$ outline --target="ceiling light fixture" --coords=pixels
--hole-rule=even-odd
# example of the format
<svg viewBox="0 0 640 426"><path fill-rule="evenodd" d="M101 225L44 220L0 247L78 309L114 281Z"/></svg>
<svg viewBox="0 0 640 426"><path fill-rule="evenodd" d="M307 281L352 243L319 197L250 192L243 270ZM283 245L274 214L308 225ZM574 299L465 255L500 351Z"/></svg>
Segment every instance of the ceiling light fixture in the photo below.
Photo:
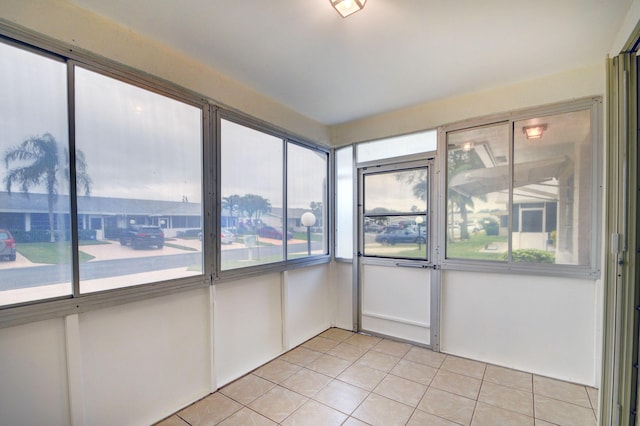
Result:
<svg viewBox="0 0 640 426"><path fill-rule="evenodd" d="M365 7L366 0L330 0L332 5L340 15L344 18L360 10Z"/></svg>
<svg viewBox="0 0 640 426"><path fill-rule="evenodd" d="M547 129L547 125L546 124L542 124L540 125L524 126L522 129L524 134L526 135L527 139L540 139L542 136L543 132Z"/></svg>

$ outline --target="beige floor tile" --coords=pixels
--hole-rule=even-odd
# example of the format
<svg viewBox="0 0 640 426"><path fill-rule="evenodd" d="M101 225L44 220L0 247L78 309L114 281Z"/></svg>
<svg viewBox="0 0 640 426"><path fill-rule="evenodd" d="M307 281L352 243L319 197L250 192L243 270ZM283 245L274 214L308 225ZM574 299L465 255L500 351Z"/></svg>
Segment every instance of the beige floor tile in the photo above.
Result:
<svg viewBox="0 0 640 426"><path fill-rule="evenodd" d="M278 423L282 422L286 418L305 403L309 399L301 395L278 385L256 400L249 404L249 408L266 417Z"/></svg>
<svg viewBox="0 0 640 426"><path fill-rule="evenodd" d="M262 395L274 387L274 383L253 374L249 374L225 386L219 390L219 392L244 405L248 404Z"/></svg>
<svg viewBox="0 0 640 426"><path fill-rule="evenodd" d="M322 389L314 398L314 399L346 414L351 414L355 409L370 393L356 386L336 380L334 380Z"/></svg>
<svg viewBox="0 0 640 426"><path fill-rule="evenodd" d="M594 409L597 414L599 410L599 390L595 388L590 387L586 387L586 390L590 400L592 408Z"/></svg>
<svg viewBox="0 0 640 426"><path fill-rule="evenodd" d="M369 350L366 348L355 346L345 342L338 345L327 352L327 354L332 355L350 362L354 362L358 359Z"/></svg>
<svg viewBox="0 0 640 426"><path fill-rule="evenodd" d="M182 419L176 415L174 415L162 421L155 424L154 426L189 426L189 424Z"/></svg>
<svg viewBox="0 0 640 426"><path fill-rule="evenodd" d="M396 357L401 358L411 349L412 345L405 343L398 342L387 339L384 339L381 341L372 348L372 350L382 352Z"/></svg>
<svg viewBox="0 0 640 426"><path fill-rule="evenodd" d="M430 386L438 389L459 395L468 398L476 400L477 399L481 384L481 380L468 376L463 375L440 369L432 381Z"/></svg>
<svg viewBox="0 0 640 426"><path fill-rule="evenodd" d="M387 374L383 372L366 366L352 365L337 377L337 379L362 388L368 391L372 391L382 380Z"/></svg>
<svg viewBox="0 0 640 426"><path fill-rule="evenodd" d="M534 406L536 419L540 419L555 424L565 426L592 426L596 424L596 419L594 411L590 408L587 408L540 395L534 395Z"/></svg>
<svg viewBox="0 0 640 426"><path fill-rule="evenodd" d="M320 425L327 426L339 426L347 419L347 415L331 408L316 401L310 400L300 408L297 410L282 423L283 426L316 426Z"/></svg>
<svg viewBox="0 0 640 426"><path fill-rule="evenodd" d="M332 377L336 377L344 371L344 370L351 365L351 362L334 356L325 354L319 358L309 364L306 368L308 368L319 373L327 375Z"/></svg>
<svg viewBox="0 0 640 426"><path fill-rule="evenodd" d="M537 395L542 395L588 408L591 408L591 404L585 386L569 383L554 379L533 375L533 381L534 393Z"/></svg>
<svg viewBox="0 0 640 426"><path fill-rule="evenodd" d="M306 366L318 358L323 355L323 353L311 350L307 348L303 347L298 347L280 356L280 360L286 361L290 363L302 366Z"/></svg>
<svg viewBox="0 0 640 426"><path fill-rule="evenodd" d="M283 382L280 385L308 397L313 397L325 386L334 379L332 378L308 369L303 368Z"/></svg>
<svg viewBox="0 0 640 426"><path fill-rule="evenodd" d="M485 373L484 380L493 383L529 392L533 392L533 376L532 374L497 366L487 365Z"/></svg>
<svg viewBox="0 0 640 426"><path fill-rule="evenodd" d="M241 405L224 395L218 392L213 394L193 404L178 413L179 416L188 422L191 426L204 426L215 425L241 409Z"/></svg>
<svg viewBox="0 0 640 426"><path fill-rule="evenodd" d="M550 423L536 418L535 421L535 426L557 426L556 424Z"/></svg>
<svg viewBox="0 0 640 426"><path fill-rule="evenodd" d="M417 347L412 347L407 353L404 357L405 360L416 362L422 364L427 365L434 368L439 368L442 364L446 357L444 354L435 352L431 350L423 348Z"/></svg>
<svg viewBox="0 0 640 426"><path fill-rule="evenodd" d="M280 383L301 369L301 367L279 359L276 359L254 371L254 374L275 383Z"/></svg>
<svg viewBox="0 0 640 426"><path fill-rule="evenodd" d="M325 353L337 345L339 343L335 340L317 336L302 344L302 347L315 351Z"/></svg>
<svg viewBox="0 0 640 426"><path fill-rule="evenodd" d="M484 381L482 385L478 399L478 401L494 406L519 413L528 416L533 417L533 393L527 392L491 383Z"/></svg>
<svg viewBox="0 0 640 426"><path fill-rule="evenodd" d="M218 425L223 426L275 426L278 424L265 417L246 407L245 407L234 414Z"/></svg>
<svg viewBox="0 0 640 426"><path fill-rule="evenodd" d="M407 424L407 426L459 426L459 424L450 421L445 419L425 412L420 410L415 410L415 411L411 418Z"/></svg>
<svg viewBox="0 0 640 426"><path fill-rule="evenodd" d="M338 328L331 328L320 334L320 336L341 342L349 338L356 333L346 330Z"/></svg>
<svg viewBox="0 0 640 426"><path fill-rule="evenodd" d="M368 424L357 419L353 417L349 417L343 424L343 426L369 426Z"/></svg>
<svg viewBox="0 0 640 426"><path fill-rule="evenodd" d="M345 340L345 342L355 346L362 347L360 348L370 349L381 341L383 339L375 337L362 334L355 334Z"/></svg>
<svg viewBox="0 0 640 426"><path fill-rule="evenodd" d="M353 414L353 416L365 422L375 426L380 425L386 426L405 425L411 416L414 410L413 408L392 400L383 397L376 394L370 394L367 398L356 410Z"/></svg>
<svg viewBox="0 0 640 426"><path fill-rule="evenodd" d="M469 425L473 415L476 401L430 387L417 407L418 409L453 422L463 425Z"/></svg>
<svg viewBox="0 0 640 426"><path fill-rule="evenodd" d="M427 390L427 386L398 377L389 374L374 390L375 393L388 398L415 408L422 398Z"/></svg>
<svg viewBox="0 0 640 426"><path fill-rule="evenodd" d="M355 366L356 365L364 366L376 369L382 371L387 372L391 371L400 360L400 358L384 353L371 350L365 354L355 362Z"/></svg>
<svg viewBox="0 0 640 426"><path fill-rule="evenodd" d="M399 361L390 373L397 376L428 386L437 373L438 369L404 359Z"/></svg>
<svg viewBox="0 0 640 426"><path fill-rule="evenodd" d="M490 405L478 402L475 411L471 425L474 426L494 426L498 425L503 426L534 426L534 419L535 418L518 413Z"/></svg>
<svg viewBox="0 0 640 426"><path fill-rule="evenodd" d="M483 379L486 367L486 364L481 362L471 360L448 355L442 364L441 369L472 377L479 379Z"/></svg>

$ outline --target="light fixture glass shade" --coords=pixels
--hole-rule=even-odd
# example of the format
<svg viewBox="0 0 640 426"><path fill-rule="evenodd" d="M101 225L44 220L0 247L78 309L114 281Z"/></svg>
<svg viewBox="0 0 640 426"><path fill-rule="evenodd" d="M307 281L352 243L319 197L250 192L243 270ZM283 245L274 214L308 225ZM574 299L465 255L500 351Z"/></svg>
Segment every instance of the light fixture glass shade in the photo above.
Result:
<svg viewBox="0 0 640 426"><path fill-rule="evenodd" d="M340 15L344 18L360 10L365 6L366 0L330 0L333 7L337 10Z"/></svg>
<svg viewBox="0 0 640 426"><path fill-rule="evenodd" d="M540 139L542 136L543 132L547 129L547 125L545 124L541 124L543 125L538 125L526 126L522 128L524 134L526 135L527 139Z"/></svg>
<svg viewBox="0 0 640 426"><path fill-rule="evenodd" d="M302 225L306 227L310 227L314 225L316 221L316 219L315 215L311 212L304 212L301 217L301 221Z"/></svg>

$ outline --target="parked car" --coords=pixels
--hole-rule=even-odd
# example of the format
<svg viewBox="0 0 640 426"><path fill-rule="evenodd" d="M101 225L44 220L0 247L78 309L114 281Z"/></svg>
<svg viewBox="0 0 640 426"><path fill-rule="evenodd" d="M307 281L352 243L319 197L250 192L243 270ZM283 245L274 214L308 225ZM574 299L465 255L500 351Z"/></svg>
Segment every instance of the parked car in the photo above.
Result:
<svg viewBox="0 0 640 426"><path fill-rule="evenodd" d="M392 245L400 243L415 243L422 244L426 243L425 233L421 232L422 236L415 229L407 228L402 229L388 229L376 236L375 241L385 245Z"/></svg>
<svg viewBox="0 0 640 426"><path fill-rule="evenodd" d="M283 239L283 233L282 231L271 226L263 226L258 230L258 234L260 237L276 239ZM287 240L292 239L293 235L291 232L287 232Z"/></svg>
<svg viewBox="0 0 640 426"><path fill-rule="evenodd" d="M164 246L164 234L161 228L157 226L141 225L130 225L122 234L120 238L120 244L124 246L129 245L134 249L139 249L141 248L155 246L160 249Z"/></svg>
<svg viewBox="0 0 640 426"><path fill-rule="evenodd" d="M235 242L236 240L236 236L232 229L228 228L221 228L220 237L221 244L231 244Z"/></svg>
<svg viewBox="0 0 640 426"><path fill-rule="evenodd" d="M12 235L8 230L4 229L0 229L0 257L6 257L10 261L16 261L16 245L15 240Z"/></svg>
<svg viewBox="0 0 640 426"><path fill-rule="evenodd" d="M377 233L383 230L383 226L378 224L373 223L369 223L364 225L364 231L366 232L370 232Z"/></svg>

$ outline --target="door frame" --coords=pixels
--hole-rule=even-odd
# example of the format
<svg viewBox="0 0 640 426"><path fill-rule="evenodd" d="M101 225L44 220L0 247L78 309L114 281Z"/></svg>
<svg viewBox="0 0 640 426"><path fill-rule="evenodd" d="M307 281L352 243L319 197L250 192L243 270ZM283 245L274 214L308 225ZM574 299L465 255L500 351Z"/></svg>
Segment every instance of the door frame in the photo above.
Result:
<svg viewBox="0 0 640 426"><path fill-rule="evenodd" d="M406 340L369 331L362 329L362 280L361 268L364 250L364 175L374 173L398 171L427 166L429 183L428 189L427 218L428 225L427 234L427 261L408 259L388 258L371 258L367 263L380 265L393 266L396 262L413 263L418 267L422 267L430 270L430 343L426 345L417 342L406 341L415 345L426 347L435 351L440 352L440 315L441 281L440 254L439 244L440 240L439 231L441 222L439 204L441 198L437 193L440 187L438 164L435 151L423 154L393 158L371 162L356 164L355 168L354 191L354 241L355 253L353 265L354 299L354 331L402 341Z"/></svg>

